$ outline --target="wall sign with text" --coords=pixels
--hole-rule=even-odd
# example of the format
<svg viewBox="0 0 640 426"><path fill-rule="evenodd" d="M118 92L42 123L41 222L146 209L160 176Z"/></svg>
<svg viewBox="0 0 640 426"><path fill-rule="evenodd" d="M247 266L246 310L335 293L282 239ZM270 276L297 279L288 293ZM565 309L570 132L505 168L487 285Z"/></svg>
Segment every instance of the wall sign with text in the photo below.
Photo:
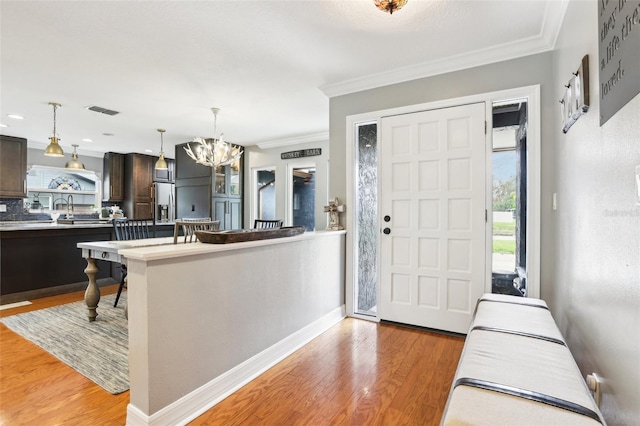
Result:
<svg viewBox="0 0 640 426"><path fill-rule="evenodd" d="M620 109L640 92L640 0L598 0L599 79L600 99L600 122L601 126Z"/></svg>
<svg viewBox="0 0 640 426"><path fill-rule="evenodd" d="M311 149L307 149L292 151L281 153L281 159L291 159L307 157L314 156L318 156L322 154L321 148L313 148Z"/></svg>

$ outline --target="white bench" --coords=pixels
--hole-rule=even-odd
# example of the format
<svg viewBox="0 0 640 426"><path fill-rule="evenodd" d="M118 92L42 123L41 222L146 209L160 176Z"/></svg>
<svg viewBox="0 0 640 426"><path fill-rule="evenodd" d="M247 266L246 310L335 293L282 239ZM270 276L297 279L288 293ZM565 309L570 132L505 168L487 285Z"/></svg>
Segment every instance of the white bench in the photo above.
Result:
<svg viewBox="0 0 640 426"><path fill-rule="evenodd" d="M538 299L492 294L486 294L477 302L476 311L467 336L442 419L440 425L579 425L592 426L606 424L545 302Z"/></svg>

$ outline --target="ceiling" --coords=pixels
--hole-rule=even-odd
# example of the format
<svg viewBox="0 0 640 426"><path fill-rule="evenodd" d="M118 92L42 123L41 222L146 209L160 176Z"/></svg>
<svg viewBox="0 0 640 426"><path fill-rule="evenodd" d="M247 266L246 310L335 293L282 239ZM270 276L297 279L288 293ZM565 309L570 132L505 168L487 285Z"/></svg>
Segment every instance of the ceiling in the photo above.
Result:
<svg viewBox="0 0 640 426"><path fill-rule="evenodd" d="M57 131L66 154L70 154L72 144L79 144L79 154L101 156L105 152L159 152L160 138L156 128L165 128L165 151L172 157L173 145L201 137L214 137L212 107L218 107L217 132L224 132L226 140L243 145L276 146L329 139L329 97L553 49L568 0L410 0L404 8L392 15L376 10L372 0L140 1L0 1L0 123L10 126L0 130L4 134L28 138L30 147L45 148L53 127L53 110L49 102L63 104L57 112ZM120 112L113 116L87 110L90 105ZM10 119L7 114L20 114L24 120Z"/></svg>

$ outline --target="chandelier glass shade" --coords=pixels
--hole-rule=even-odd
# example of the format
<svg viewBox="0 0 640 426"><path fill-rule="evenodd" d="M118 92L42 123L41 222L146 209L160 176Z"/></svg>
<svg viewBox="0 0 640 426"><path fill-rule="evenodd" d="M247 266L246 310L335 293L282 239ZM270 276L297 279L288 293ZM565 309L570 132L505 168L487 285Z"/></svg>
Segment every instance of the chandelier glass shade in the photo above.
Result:
<svg viewBox="0 0 640 426"><path fill-rule="evenodd" d="M83 163L78 160L77 147L80 145L74 144L73 143L74 150L72 154L72 159L66 163L65 167L66 169L85 170L85 167Z"/></svg>
<svg viewBox="0 0 640 426"><path fill-rule="evenodd" d="M164 157L163 148L163 134L165 131L165 129L158 129L156 130L160 133L161 139L161 146L159 158L155 164L155 169L158 170L168 170L168 165Z"/></svg>
<svg viewBox="0 0 640 426"><path fill-rule="evenodd" d="M375 5L379 10L387 12L391 14L395 11L399 10L406 4L408 0L374 0Z"/></svg>
<svg viewBox="0 0 640 426"><path fill-rule="evenodd" d="M184 148L186 152L196 163L211 167L216 167L230 165L236 163L240 158L243 152L239 146L235 146L224 141L224 136L222 133L219 138L215 138L216 130L218 108L211 108L214 115L214 138L205 139L197 137L190 143L199 144L193 148L188 143Z"/></svg>
<svg viewBox="0 0 640 426"><path fill-rule="evenodd" d="M62 105L58 104L60 103L50 102L49 103L53 108L53 136L49 137L50 142L44 151L44 155L48 156L57 157L64 157L64 152L59 143L59 138L57 137L56 126L56 109Z"/></svg>

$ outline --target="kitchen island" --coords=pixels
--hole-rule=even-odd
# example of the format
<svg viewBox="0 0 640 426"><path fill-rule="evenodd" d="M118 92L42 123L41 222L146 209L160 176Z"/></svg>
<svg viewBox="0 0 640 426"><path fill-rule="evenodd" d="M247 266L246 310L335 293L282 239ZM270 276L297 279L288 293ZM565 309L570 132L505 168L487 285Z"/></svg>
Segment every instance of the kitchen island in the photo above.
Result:
<svg viewBox="0 0 640 426"><path fill-rule="evenodd" d="M79 219L74 223L61 223L50 220L36 221L8 221L0 222L0 304L6 304L86 289L87 277L83 271L86 265L80 254L78 243L88 241L109 241L115 239L112 225L109 221L94 219ZM120 264L99 260L96 264L99 270L96 276L96 281L99 286L114 284L120 277ZM157 223L154 230L157 236L173 236L173 222Z"/></svg>
<svg viewBox="0 0 640 426"><path fill-rule="evenodd" d="M85 264L76 246L79 241L103 241L112 239L112 225L104 223L62 224L50 221L45 222L0 222L0 303L5 304L81 290L86 286L86 276L83 272ZM108 285L116 282L112 277L115 272L111 270L111 264L99 261L100 270L96 278L100 285Z"/></svg>
<svg viewBox="0 0 640 426"><path fill-rule="evenodd" d="M127 260L128 282L130 400L127 416L127 425L184 424L206 410L344 317L345 232L310 232L293 237L221 245L200 243L165 245L117 250Z"/></svg>

